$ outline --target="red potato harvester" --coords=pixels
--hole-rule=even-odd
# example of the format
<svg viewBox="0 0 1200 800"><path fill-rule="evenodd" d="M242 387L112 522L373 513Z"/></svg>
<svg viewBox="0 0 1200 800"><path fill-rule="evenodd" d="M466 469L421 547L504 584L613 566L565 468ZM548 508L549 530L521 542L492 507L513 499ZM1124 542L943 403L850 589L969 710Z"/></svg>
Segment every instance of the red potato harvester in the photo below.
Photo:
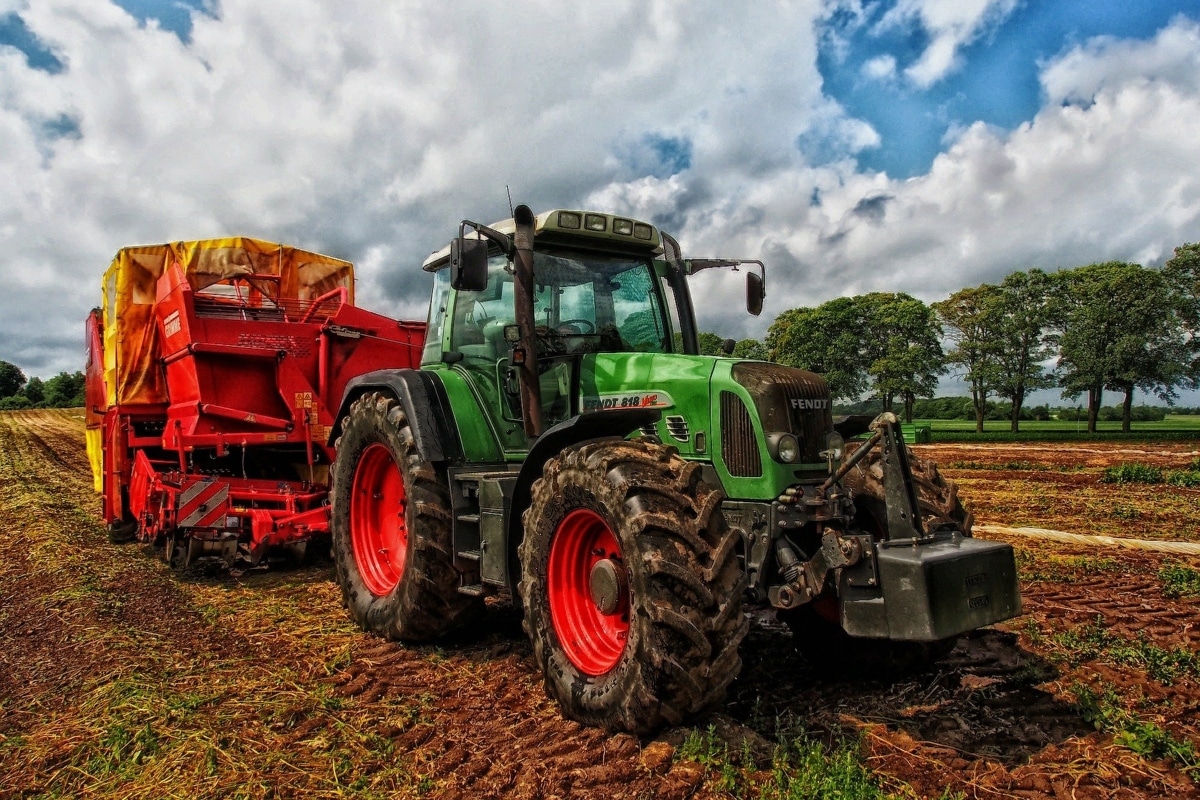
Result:
<svg viewBox="0 0 1200 800"><path fill-rule="evenodd" d="M162 548L166 559L181 569L200 559L219 559L229 566L258 564L269 551L283 549L300 556L314 537L329 534L328 467L334 455L327 439L348 381L375 370L417 366L424 339L425 323L394 320L353 306L353 264L339 259L250 238L231 238L123 248L103 278L103 303L87 321L87 445L103 515L113 541L139 540Z"/></svg>

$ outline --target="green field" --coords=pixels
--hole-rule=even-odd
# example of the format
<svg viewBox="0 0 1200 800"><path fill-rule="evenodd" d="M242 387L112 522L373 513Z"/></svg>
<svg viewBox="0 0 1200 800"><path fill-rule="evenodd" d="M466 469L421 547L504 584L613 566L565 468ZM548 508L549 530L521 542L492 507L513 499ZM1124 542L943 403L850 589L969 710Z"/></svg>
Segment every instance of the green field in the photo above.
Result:
<svg viewBox="0 0 1200 800"><path fill-rule="evenodd" d="M913 425L929 425L934 442L961 441L1049 440L1124 439L1177 439L1200 438L1200 415L1168 415L1163 421L1132 421L1130 433L1122 433L1120 421L1098 421L1096 434L1086 433L1086 421L1068 421L1052 420L1042 421L1024 420L1020 422L1020 433L1011 433L1009 420L985 420L983 434L975 434L975 421L968 420L915 419Z"/></svg>

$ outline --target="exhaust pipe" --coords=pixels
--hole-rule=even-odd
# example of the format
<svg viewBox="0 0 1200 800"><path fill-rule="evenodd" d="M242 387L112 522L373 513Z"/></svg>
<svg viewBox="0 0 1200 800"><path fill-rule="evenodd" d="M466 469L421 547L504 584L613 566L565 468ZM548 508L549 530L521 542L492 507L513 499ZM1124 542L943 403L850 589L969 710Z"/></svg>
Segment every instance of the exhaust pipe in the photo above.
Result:
<svg viewBox="0 0 1200 800"><path fill-rule="evenodd" d="M524 364L517 365L523 423L526 435L532 438L540 436L544 429L537 360L534 303L533 247L535 231L535 217L529 206L521 205L514 210L515 233L513 238L514 246L515 288L514 311L519 331L517 350L524 352Z"/></svg>

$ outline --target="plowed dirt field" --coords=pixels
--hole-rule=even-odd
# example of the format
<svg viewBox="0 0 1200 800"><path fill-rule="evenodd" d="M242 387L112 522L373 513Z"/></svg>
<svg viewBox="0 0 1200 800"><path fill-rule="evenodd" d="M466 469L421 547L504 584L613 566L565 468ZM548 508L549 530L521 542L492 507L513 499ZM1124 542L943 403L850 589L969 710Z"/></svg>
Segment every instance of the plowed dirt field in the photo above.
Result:
<svg viewBox="0 0 1200 800"><path fill-rule="evenodd" d="M758 619L743 648L745 666L724 707L710 717L646 740L608 735L564 720L545 696L514 610L496 603L476 631L435 647L404 647L371 638L352 627L340 605L330 565L278 567L241 574L176 574L138 546L109 545L97 516L79 411L0 412L0 797L496 797L549 798L818 797L831 790L807 788L806 777L847 756L867 771L856 797L1200 797L1200 612L1200 557L1104 546L1067 545L1015 533L1026 613L1015 621L966 636L946 659L923 673L894 680L816 675L794 651L789 633L768 618ZM922 446L917 451L958 482L977 523L1155 540L1200 542L1200 489L1100 483L1104 467L1127 461L1183 470L1200 455L1193 444Z"/></svg>

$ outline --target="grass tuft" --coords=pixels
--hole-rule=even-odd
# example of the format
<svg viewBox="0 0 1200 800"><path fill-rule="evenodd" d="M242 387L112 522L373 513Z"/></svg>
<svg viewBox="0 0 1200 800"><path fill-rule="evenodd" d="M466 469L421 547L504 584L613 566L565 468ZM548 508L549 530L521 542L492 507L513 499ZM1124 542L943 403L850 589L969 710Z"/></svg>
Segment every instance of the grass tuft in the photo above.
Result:
<svg viewBox="0 0 1200 800"><path fill-rule="evenodd" d="M844 800L890 800L910 796L911 789L903 786L900 794L889 792L863 764L861 741L849 739L836 739L830 747L810 736L802 729L779 732L779 740L768 771L757 770L748 746L741 752L731 752L727 744L711 726L706 731L692 730L676 752L677 761L693 761L704 769L707 788L724 795L762 800L824 800L829 797ZM940 800L955 800L963 795L946 790Z"/></svg>
<svg viewBox="0 0 1200 800"><path fill-rule="evenodd" d="M1197 469L1197 463L1200 459L1194 459L1188 469L1171 470L1139 463L1124 463L1114 467L1106 468L1100 480L1104 483L1113 483L1120 484L1131 483L1157 485L1164 484L1185 488L1200 488L1200 469Z"/></svg>
<svg viewBox="0 0 1200 800"><path fill-rule="evenodd" d="M1113 633L1107 629L1100 615L1092 622L1076 628L1051 634L1049 639L1066 653L1067 659L1076 666L1088 661L1097 660L1144 670L1148 676L1162 684L1169 685L1181 677L1200 678L1200 653L1183 647L1168 649L1150 643L1143 633L1133 640Z"/></svg>
<svg viewBox="0 0 1200 800"><path fill-rule="evenodd" d="M1062 556L1051 554L1044 554L1023 548L1016 548L1015 553L1018 572L1021 579L1028 581L1040 581L1064 583L1074 583L1099 575L1121 571L1126 568L1122 562L1111 557L1101 556Z"/></svg>
<svg viewBox="0 0 1200 800"><path fill-rule="evenodd" d="M1193 743L1186 739L1178 738L1154 722L1140 719L1122 707L1119 697L1110 686L1098 691L1077 682L1071 688L1082 717L1098 730L1114 734L1114 742L1146 758L1153 759L1166 759L1174 763L1195 782L1200 777L1200 764Z"/></svg>
<svg viewBox="0 0 1200 800"><path fill-rule="evenodd" d="M1172 562L1163 566L1158 573L1158 577L1163 585L1163 594L1169 598L1195 597L1200 595L1200 571L1179 562Z"/></svg>

